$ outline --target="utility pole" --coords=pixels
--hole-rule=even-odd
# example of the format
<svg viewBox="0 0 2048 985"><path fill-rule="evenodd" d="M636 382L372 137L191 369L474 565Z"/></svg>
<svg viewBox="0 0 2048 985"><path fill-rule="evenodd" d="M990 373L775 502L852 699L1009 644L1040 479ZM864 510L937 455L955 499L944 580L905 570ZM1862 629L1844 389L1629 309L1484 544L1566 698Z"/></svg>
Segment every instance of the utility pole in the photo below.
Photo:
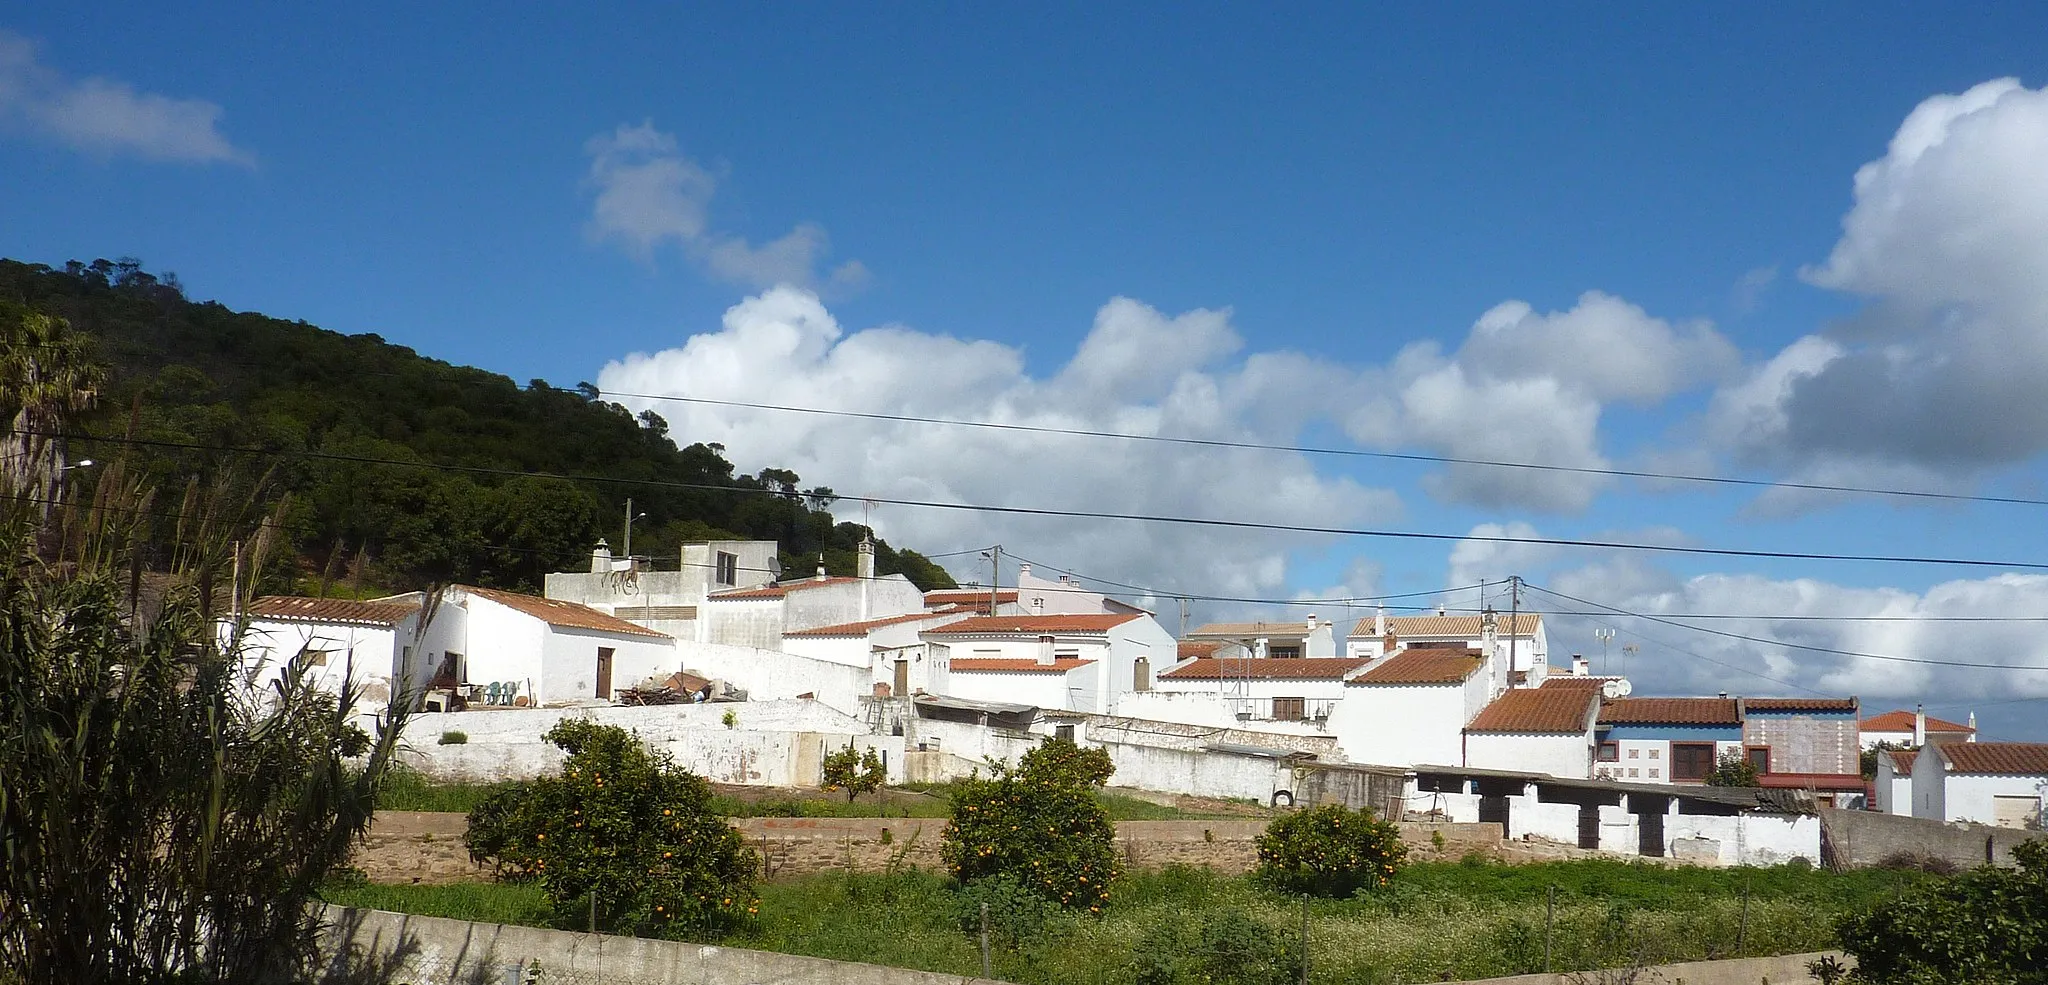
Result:
<svg viewBox="0 0 2048 985"><path fill-rule="evenodd" d="M1001 545L997 544L983 554L991 559L992 571L990 594L990 606L989 617L997 616L998 598L998 592L1000 580L1000 565Z"/></svg>
<svg viewBox="0 0 2048 985"><path fill-rule="evenodd" d="M622 554L629 564L629 569L632 557L631 542L633 524L637 519L644 518L647 514L643 513L635 514L633 507L633 501L630 497L626 500L625 509L625 522L622 541Z"/></svg>
<svg viewBox="0 0 2048 985"><path fill-rule="evenodd" d="M1518 575L1511 575L1509 580L1511 596L1511 616L1508 628L1510 639L1510 658L1507 671L1512 674L1515 668L1517 648L1519 597L1521 581Z"/></svg>

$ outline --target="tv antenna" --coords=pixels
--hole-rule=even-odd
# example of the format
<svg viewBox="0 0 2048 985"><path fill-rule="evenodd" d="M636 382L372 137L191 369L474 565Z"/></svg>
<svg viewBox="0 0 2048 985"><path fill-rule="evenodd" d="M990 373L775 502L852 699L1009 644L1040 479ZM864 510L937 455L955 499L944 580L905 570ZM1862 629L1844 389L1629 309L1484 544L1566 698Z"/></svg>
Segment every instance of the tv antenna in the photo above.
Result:
<svg viewBox="0 0 2048 985"><path fill-rule="evenodd" d="M1609 661L1608 645L1616 636L1615 630L1610 627L1599 627L1594 632L1594 636L1602 643L1602 668L1611 671L1611 665Z"/></svg>

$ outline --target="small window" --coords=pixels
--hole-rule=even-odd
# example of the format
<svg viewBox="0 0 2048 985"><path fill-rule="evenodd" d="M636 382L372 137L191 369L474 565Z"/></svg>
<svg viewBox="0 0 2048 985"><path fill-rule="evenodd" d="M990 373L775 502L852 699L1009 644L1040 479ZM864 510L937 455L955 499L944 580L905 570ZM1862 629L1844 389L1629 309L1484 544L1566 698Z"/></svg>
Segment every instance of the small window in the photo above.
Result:
<svg viewBox="0 0 2048 985"><path fill-rule="evenodd" d="M1658 778L1660 775L1660 770L1657 768L1652 768L1648 770L1648 776L1651 778Z"/></svg>
<svg viewBox="0 0 2048 985"><path fill-rule="evenodd" d="M1636 748L1629 749L1627 754L1629 759L1639 759L1641 750Z"/></svg>
<svg viewBox="0 0 2048 985"><path fill-rule="evenodd" d="M716 553L715 562L715 577L718 584L728 586L737 585L738 559L735 554L720 551Z"/></svg>
<svg viewBox="0 0 2048 985"><path fill-rule="evenodd" d="M307 664L311 666L324 666L328 664L331 651L308 649L305 655Z"/></svg>
<svg viewBox="0 0 2048 985"><path fill-rule="evenodd" d="M1599 743L1597 756L1599 762L1619 762L1619 747L1617 742L1608 741Z"/></svg>
<svg viewBox="0 0 2048 985"><path fill-rule="evenodd" d="M1075 725L1056 725L1055 732L1055 738L1069 742L1075 741Z"/></svg>
<svg viewBox="0 0 2048 985"><path fill-rule="evenodd" d="M1759 774L1765 774L1770 772L1770 751L1768 746L1752 746L1746 748L1745 753L1749 762Z"/></svg>
<svg viewBox="0 0 2048 985"><path fill-rule="evenodd" d="M1268 656L1275 659L1297 659L1301 657L1301 647L1297 645L1288 645L1284 646L1268 646Z"/></svg>
<svg viewBox="0 0 2048 985"><path fill-rule="evenodd" d="M1639 775L1639 771L1635 768L1631 768L1627 771L1629 777L1636 777Z"/></svg>
<svg viewBox="0 0 2048 985"><path fill-rule="evenodd" d="M1660 759L1661 753L1661 749L1655 748L1649 749L1649 758L1654 760L1656 759Z"/></svg>
<svg viewBox="0 0 2048 985"><path fill-rule="evenodd" d="M1280 721L1300 721L1305 719L1305 699L1301 697L1277 697L1272 700L1272 719Z"/></svg>

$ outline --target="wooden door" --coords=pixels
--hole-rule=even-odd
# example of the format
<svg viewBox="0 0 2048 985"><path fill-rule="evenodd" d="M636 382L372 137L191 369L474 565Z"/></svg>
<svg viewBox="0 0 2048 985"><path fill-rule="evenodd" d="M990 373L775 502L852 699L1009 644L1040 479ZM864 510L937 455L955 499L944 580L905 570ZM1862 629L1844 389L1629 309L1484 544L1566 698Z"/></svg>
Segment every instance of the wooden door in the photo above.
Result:
<svg viewBox="0 0 2048 985"><path fill-rule="evenodd" d="M1716 747L1714 743L1687 743L1673 742L1670 751L1670 779L1677 781L1702 781L1713 772L1715 765L1715 753Z"/></svg>
<svg viewBox="0 0 2048 985"><path fill-rule="evenodd" d="M1598 805L1580 805L1578 816L1578 847L1585 849L1600 849L1600 810Z"/></svg>
<svg viewBox="0 0 2048 985"><path fill-rule="evenodd" d="M909 696L911 692L910 683L910 661L902 659L897 659L894 665L894 694L898 696Z"/></svg>
<svg viewBox="0 0 2048 985"><path fill-rule="evenodd" d="M1663 857L1665 853L1664 840L1664 825L1665 815L1660 811L1655 813L1643 813L1638 815L1639 841L1639 854L1648 857Z"/></svg>
<svg viewBox="0 0 2048 985"><path fill-rule="evenodd" d="M1482 823L1498 823L1502 828L1503 837L1509 837L1510 805L1508 797L1500 795L1482 795L1478 805L1478 820Z"/></svg>
<svg viewBox="0 0 2048 985"><path fill-rule="evenodd" d="M599 647L597 653L595 696L602 699L611 698L614 648Z"/></svg>

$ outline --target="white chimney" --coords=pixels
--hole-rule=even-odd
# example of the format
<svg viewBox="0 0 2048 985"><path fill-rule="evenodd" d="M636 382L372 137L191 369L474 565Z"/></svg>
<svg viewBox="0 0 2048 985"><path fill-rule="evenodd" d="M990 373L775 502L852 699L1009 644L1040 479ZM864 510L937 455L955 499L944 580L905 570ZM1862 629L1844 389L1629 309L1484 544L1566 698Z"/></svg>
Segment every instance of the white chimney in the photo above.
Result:
<svg viewBox="0 0 2048 985"><path fill-rule="evenodd" d="M875 550L873 541L864 537L859 545L857 557L856 576L864 580L873 579L875 575Z"/></svg>
<svg viewBox="0 0 2048 985"><path fill-rule="evenodd" d="M1445 606L1441 601L1437 609L1436 615L1440 617L1444 616L1448 613Z"/></svg>
<svg viewBox="0 0 2048 985"><path fill-rule="evenodd" d="M1312 635L1318 626L1317 616L1313 613L1309 613L1306 618L1307 630Z"/></svg>
<svg viewBox="0 0 2048 985"><path fill-rule="evenodd" d="M1970 712L1966 723L1971 731L1966 741L1973 742L1977 741L1976 733L1977 725L1977 720L1974 711Z"/></svg>
<svg viewBox="0 0 2048 985"><path fill-rule="evenodd" d="M1378 606L1375 618L1374 629L1374 636L1377 638L1383 638L1387 632L1386 621L1386 612L1384 604Z"/></svg>
<svg viewBox="0 0 2048 985"><path fill-rule="evenodd" d="M1590 676L1590 665L1588 659L1581 654L1572 654L1572 676Z"/></svg>
<svg viewBox="0 0 2048 985"><path fill-rule="evenodd" d="M1923 705L1916 705L1913 740L1915 747L1923 747L1926 743L1927 719Z"/></svg>
<svg viewBox="0 0 2048 985"><path fill-rule="evenodd" d="M818 563L815 574L815 580L822 582L828 580L824 554L820 553Z"/></svg>
<svg viewBox="0 0 2048 985"><path fill-rule="evenodd" d="M1031 575L1031 565L1028 563L1020 563L1018 566L1018 577L1020 585L1023 578Z"/></svg>
<svg viewBox="0 0 2048 985"><path fill-rule="evenodd" d="M1038 648L1036 658L1036 662L1041 665L1050 665L1054 663L1055 657L1055 640L1053 636L1041 636L1038 640Z"/></svg>
<svg viewBox="0 0 2048 985"><path fill-rule="evenodd" d="M591 573L609 573L612 569L612 555L606 540L600 539L592 551Z"/></svg>

